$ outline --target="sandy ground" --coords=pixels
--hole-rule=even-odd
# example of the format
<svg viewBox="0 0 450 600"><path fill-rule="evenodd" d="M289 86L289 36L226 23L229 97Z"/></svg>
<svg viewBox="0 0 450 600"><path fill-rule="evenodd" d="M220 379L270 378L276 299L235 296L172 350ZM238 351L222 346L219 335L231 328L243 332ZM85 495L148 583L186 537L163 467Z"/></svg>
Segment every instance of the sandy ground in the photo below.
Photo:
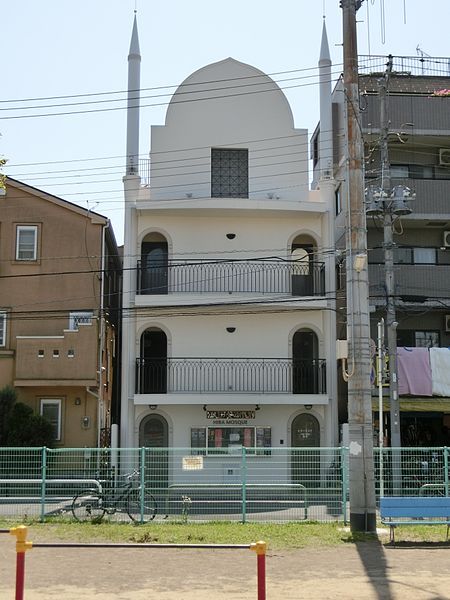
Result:
<svg viewBox="0 0 450 600"><path fill-rule="evenodd" d="M36 548L26 553L26 583L25 600L80 600L145 600L253 600L257 599L256 584L256 556L251 550L198 550L141 548L135 549L112 549ZM383 599L450 600L450 544L413 544L406 546L400 543L394 547L376 542L368 542L336 548L268 551L266 562L267 574L267 600L350 599L378 600ZM15 541L10 535L0 535L0 599L14 599L15 561Z"/></svg>

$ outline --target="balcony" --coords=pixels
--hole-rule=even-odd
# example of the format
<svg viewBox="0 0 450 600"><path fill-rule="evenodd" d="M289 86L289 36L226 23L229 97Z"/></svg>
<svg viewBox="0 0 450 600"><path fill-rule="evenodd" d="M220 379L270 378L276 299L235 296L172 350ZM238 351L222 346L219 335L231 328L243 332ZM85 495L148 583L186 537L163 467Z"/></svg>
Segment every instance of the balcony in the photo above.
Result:
<svg viewBox="0 0 450 600"><path fill-rule="evenodd" d="M402 264L394 264L395 292L396 297L407 302L408 296L410 301L414 302L414 297L418 298L417 302L422 302L429 298L427 306L435 305L439 308L443 307L442 302L448 299L448 293L444 283L450 280L450 265L426 265L418 264L414 265ZM371 302L375 305L385 305L385 294L384 290L385 282L385 270L384 265L374 264L369 264L369 278L371 289Z"/></svg>
<svg viewBox="0 0 450 600"><path fill-rule="evenodd" d="M326 360L321 359L245 358L137 358L136 363L136 394L195 393L219 393L292 394L326 394Z"/></svg>
<svg viewBox="0 0 450 600"><path fill-rule="evenodd" d="M152 295L186 293L221 293L225 294L238 293L285 294L297 297L308 296L323 296L325 292L325 264L320 262L261 261L193 261L182 263L174 263L162 266L143 267L140 260L137 265L137 294L142 295Z"/></svg>
<svg viewBox="0 0 450 600"><path fill-rule="evenodd" d="M93 386L97 384L98 355L97 346L97 330L96 323L89 325L80 325L79 329L65 330L61 336L17 336L16 363L16 368L14 386L31 386L35 385L48 386L67 386L72 385Z"/></svg>

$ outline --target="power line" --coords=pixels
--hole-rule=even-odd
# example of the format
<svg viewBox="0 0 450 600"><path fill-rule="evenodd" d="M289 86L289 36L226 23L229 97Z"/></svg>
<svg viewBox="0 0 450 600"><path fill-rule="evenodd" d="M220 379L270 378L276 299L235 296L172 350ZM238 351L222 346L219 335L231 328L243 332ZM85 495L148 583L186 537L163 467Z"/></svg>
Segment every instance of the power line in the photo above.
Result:
<svg viewBox="0 0 450 600"><path fill-rule="evenodd" d="M303 87L307 87L313 85L318 85L318 82L307 83L289 86L279 86L273 82L277 86L264 90L257 90L199 98L189 98L178 100L173 96L170 102L163 102L147 104L137 104L130 108L144 108L164 106L196 102L201 102L205 101L259 94L270 92L280 92L281 90L298 88ZM0 117L0 120L9 120L24 119L57 116L64 116L80 114L89 114L103 112L108 112L120 110L128 110L128 105L121 107L113 107L92 109L81 111L68 111L48 113L41 113ZM186 92L190 94L199 93L197 92ZM248 84L252 86L257 84Z"/></svg>

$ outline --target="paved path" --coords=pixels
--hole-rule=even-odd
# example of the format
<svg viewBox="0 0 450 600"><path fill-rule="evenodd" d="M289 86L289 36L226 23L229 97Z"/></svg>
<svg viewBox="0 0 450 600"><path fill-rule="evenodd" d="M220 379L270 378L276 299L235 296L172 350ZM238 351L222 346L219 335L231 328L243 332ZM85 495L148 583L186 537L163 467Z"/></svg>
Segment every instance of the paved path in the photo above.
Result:
<svg viewBox="0 0 450 600"><path fill-rule="evenodd" d="M256 600L256 556L249 550L111 549L60 549L36 548L26 553L26 587L25 600L143 600ZM420 545L388 547L376 542L368 542L335 548L269 551L267 557L267 600L352 600L402 600L411 598L415 600L450 600L450 545ZM2 534L0 538L0 600L13 599L15 562L14 539Z"/></svg>

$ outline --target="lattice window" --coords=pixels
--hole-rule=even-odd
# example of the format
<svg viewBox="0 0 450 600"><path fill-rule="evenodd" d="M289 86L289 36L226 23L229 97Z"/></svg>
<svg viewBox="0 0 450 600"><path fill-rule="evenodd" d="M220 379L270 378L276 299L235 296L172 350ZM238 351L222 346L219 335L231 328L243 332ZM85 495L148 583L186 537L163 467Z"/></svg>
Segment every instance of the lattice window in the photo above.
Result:
<svg viewBox="0 0 450 600"><path fill-rule="evenodd" d="M215 149L213 148L211 152L211 197L248 198L248 149Z"/></svg>

